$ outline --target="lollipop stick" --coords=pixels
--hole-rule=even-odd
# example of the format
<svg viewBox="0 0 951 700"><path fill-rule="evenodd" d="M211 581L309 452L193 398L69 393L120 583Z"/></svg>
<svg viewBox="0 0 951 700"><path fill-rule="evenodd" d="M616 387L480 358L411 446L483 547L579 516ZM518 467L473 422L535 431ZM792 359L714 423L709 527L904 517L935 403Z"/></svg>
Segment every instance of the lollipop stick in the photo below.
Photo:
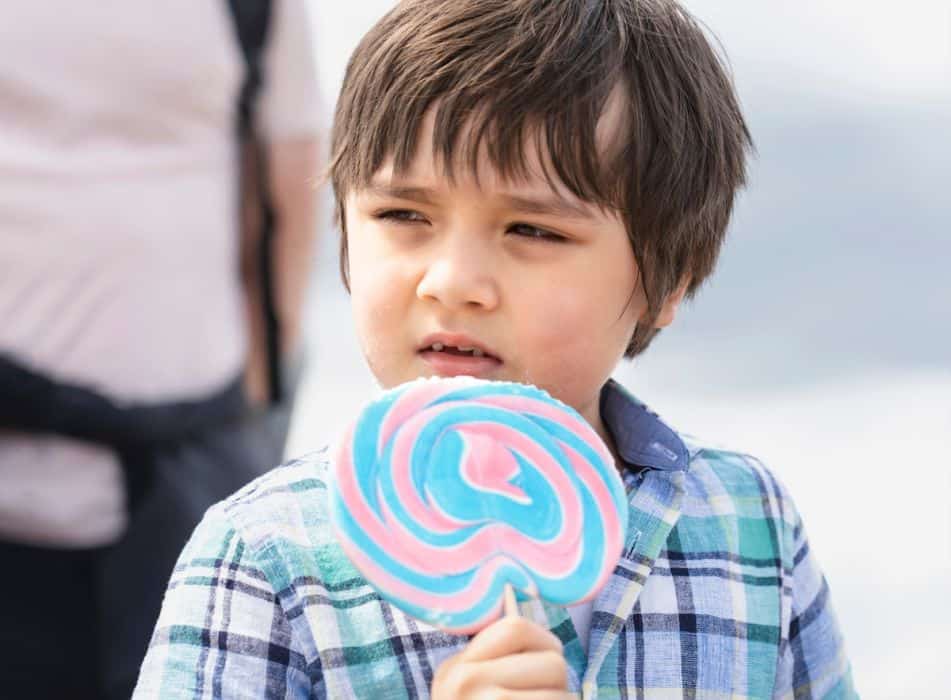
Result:
<svg viewBox="0 0 951 700"><path fill-rule="evenodd" d="M511 584L506 583L504 589L504 615L507 617L519 615L516 598Z"/></svg>

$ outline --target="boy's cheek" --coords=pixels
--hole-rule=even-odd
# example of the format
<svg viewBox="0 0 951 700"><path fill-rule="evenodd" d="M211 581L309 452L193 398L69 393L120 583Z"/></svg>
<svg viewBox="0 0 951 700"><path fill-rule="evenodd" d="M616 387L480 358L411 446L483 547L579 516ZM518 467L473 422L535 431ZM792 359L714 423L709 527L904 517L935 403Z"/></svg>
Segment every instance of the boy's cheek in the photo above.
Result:
<svg viewBox="0 0 951 700"><path fill-rule="evenodd" d="M554 351L568 348L583 340L583 336L608 323L604 307L593 303L586 296L586 292L572 289L554 293L549 289L546 293L539 295L531 306L526 308L522 320L522 325L531 328L537 344L547 344Z"/></svg>
<svg viewBox="0 0 951 700"><path fill-rule="evenodd" d="M551 307L533 317L509 335L515 342L514 352L518 357L530 383L541 385L563 400L569 400L576 391L574 387L578 383L584 384L599 353L588 327L580 315L577 304L564 304L560 310L554 302Z"/></svg>
<svg viewBox="0 0 951 700"><path fill-rule="evenodd" d="M391 336L396 325L394 320L404 316L393 296L387 294L384 286L354 286L351 298L351 302L355 329L358 336L365 347L370 343L378 344L383 343Z"/></svg>
<svg viewBox="0 0 951 700"><path fill-rule="evenodd" d="M536 366L549 365L560 381L598 382L602 374L608 377L622 355L634 330L637 309L632 307L625 310L622 301L613 296L610 300L587 297L575 289L567 293L549 294L544 302L535 306L534 310L527 309L512 337L521 337L523 345L532 349Z"/></svg>

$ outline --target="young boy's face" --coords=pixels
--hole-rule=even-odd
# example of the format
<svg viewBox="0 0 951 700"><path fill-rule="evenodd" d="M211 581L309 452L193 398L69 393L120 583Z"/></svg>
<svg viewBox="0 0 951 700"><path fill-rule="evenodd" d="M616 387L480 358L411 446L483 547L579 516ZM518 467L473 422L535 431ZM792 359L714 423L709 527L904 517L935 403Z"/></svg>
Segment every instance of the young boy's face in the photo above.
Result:
<svg viewBox="0 0 951 700"><path fill-rule="evenodd" d="M368 187L352 191L345 201L351 294L356 330L372 373L385 388L420 377L467 375L494 380L508 380L537 385L573 407L603 434L598 408L600 390L623 354L637 322L647 308L626 228L618 216L581 201L561 188L554 192L536 162L531 169L536 174L524 181L503 181L483 157L477 177L457 169L451 182L432 155L431 119L421 130L417 152L408 172L396 177L390 164L384 164ZM675 304L655 325L666 325L672 318Z"/></svg>

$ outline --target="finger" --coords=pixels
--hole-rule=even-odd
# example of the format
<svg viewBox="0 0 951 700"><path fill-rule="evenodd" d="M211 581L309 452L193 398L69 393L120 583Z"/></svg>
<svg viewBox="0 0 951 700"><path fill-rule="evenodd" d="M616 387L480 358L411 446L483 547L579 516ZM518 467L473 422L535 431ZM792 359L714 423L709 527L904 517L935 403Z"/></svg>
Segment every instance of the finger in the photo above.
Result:
<svg viewBox="0 0 951 700"><path fill-rule="evenodd" d="M518 616L519 613L515 596L514 591L511 584L506 583L504 590L504 612L505 616Z"/></svg>
<svg viewBox="0 0 951 700"><path fill-rule="evenodd" d="M471 640L462 654L466 661L477 661L491 659L527 651L562 651L562 644L558 638L547 629L523 617L510 616L501 618L484 629Z"/></svg>
<svg viewBox="0 0 951 700"><path fill-rule="evenodd" d="M518 690L535 689L568 690L568 673L567 664L561 651L546 650L515 654L477 663L480 668L479 672L490 683L503 688Z"/></svg>

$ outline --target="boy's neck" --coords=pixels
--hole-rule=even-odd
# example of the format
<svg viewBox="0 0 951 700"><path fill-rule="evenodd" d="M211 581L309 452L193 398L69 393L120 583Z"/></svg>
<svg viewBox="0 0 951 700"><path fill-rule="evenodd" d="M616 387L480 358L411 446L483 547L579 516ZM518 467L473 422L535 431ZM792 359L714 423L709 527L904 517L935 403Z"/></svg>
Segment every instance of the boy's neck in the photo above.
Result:
<svg viewBox="0 0 951 700"><path fill-rule="evenodd" d="M613 434L602 417L601 403L601 393L599 393L598 399L586 410L582 414L586 421L591 425L608 448L614 460L617 469L620 472L624 463L619 454Z"/></svg>
<svg viewBox="0 0 951 700"><path fill-rule="evenodd" d="M599 419L595 429L610 451L617 469L620 473L624 463L617 449L613 435L599 415Z"/></svg>

